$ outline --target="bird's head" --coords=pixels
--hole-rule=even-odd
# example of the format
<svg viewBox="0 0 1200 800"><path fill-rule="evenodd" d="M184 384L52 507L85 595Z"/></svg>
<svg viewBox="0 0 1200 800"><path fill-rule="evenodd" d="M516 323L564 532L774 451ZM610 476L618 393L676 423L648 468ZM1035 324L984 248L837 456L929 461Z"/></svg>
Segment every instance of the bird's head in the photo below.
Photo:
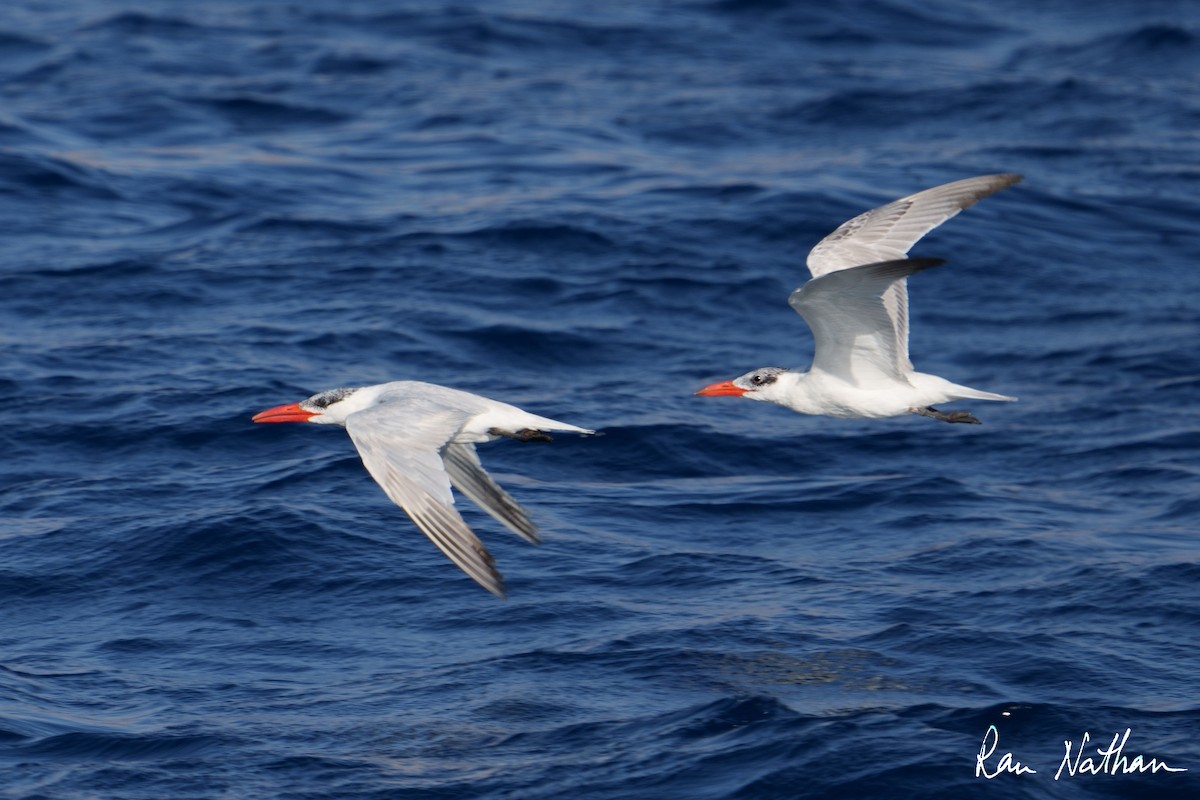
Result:
<svg viewBox="0 0 1200 800"><path fill-rule="evenodd" d="M306 422L318 424L333 424L344 425L348 415L370 405L359 401L365 399L359 388L340 388L323 391L297 403L282 405L265 410L253 416L252 421L258 423Z"/></svg>
<svg viewBox="0 0 1200 800"><path fill-rule="evenodd" d="M694 394L701 396L739 396L757 400L772 401L783 388L780 378L791 373L787 369L775 367L764 367L749 372L732 380L714 383L704 387Z"/></svg>

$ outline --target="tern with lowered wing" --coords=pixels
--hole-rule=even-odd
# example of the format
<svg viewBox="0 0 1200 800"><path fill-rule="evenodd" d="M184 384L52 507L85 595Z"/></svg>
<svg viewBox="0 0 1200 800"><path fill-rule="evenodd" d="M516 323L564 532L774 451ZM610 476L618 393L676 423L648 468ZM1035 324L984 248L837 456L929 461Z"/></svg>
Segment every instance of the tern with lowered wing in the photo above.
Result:
<svg viewBox="0 0 1200 800"><path fill-rule="evenodd" d="M377 385L324 391L302 401L265 410L252 418L257 423L302 422L345 426L371 476L445 555L488 591L504 598L504 582L491 556L454 507L452 486L513 532L532 543L538 543L537 530L524 509L483 470L474 445L503 437L526 441L550 441L548 430L588 435L594 431L532 414L517 407L466 392L424 382L401 381Z"/></svg>
<svg viewBox="0 0 1200 800"><path fill-rule="evenodd" d="M948 422L979 424L979 420L965 411L941 412L934 405L964 399L1011 401L1016 398L954 384L944 378L914 371L908 352L907 276L945 262L937 259L907 259L908 250L929 231L990 194L1019 182L1021 175L995 174L960 180L913 194L857 216L840 226L812 249L806 262L813 278L790 295L789 303L812 328L815 344L812 366L806 373L772 366L758 369L731 380L712 384L695 393L706 396L739 396L778 404L800 413L847 418L883 418L912 413Z"/></svg>

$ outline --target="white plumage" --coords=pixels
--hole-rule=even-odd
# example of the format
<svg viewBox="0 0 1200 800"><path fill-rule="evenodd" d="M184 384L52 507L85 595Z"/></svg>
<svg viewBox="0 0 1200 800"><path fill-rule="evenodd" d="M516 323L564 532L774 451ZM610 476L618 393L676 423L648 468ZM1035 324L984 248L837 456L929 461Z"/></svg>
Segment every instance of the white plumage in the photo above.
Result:
<svg viewBox="0 0 1200 800"><path fill-rule="evenodd" d="M474 445L501 437L523 440L548 439L547 430L591 435L593 431L526 412L520 408L471 393L424 382L402 381L358 388L328 390L300 402L271 408L253 417L254 422L305 422L343 425L352 439L369 473L386 493L455 564L493 594L504 597L504 583L491 555L455 509L452 486L508 528L533 544L538 542L537 529L524 509L487 474L480 462Z"/></svg>
<svg viewBox="0 0 1200 800"><path fill-rule="evenodd" d="M907 259L908 250L925 234L984 197L1020 181L1021 175L997 174L966 179L925 190L867 212L846 222L812 248L807 261L813 279L793 292L788 302L812 328L815 346L812 366L804 373L774 367L760 368L735 379L706 386L696 394L711 396L732 395L779 404L800 413L853 418L879 418L914 413L947 421L979 423L967 412L942 413L932 406L960 399L1015 400L1011 397L955 384L940 377L914 371L908 352L908 317L907 276L945 262L935 259Z"/></svg>

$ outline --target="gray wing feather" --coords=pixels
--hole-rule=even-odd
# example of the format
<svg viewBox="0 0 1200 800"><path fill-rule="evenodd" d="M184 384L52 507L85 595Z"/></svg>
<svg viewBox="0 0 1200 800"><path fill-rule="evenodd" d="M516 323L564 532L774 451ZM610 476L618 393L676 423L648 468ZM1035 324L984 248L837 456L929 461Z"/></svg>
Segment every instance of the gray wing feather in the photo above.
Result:
<svg viewBox="0 0 1200 800"><path fill-rule="evenodd" d="M946 263L939 259L902 259L864 265L826 274L812 280L792 293L788 302L805 320L813 331L815 348L812 368L841 378L857 386L869 386L875 383L905 380L908 372L901 360L902 351L896 337L891 317L884 302L888 289L912 273Z"/></svg>
<svg viewBox="0 0 1200 800"><path fill-rule="evenodd" d="M482 466L473 444L465 443L449 443L442 451L443 462L450 481L456 489L502 524L531 543L539 544L536 527L530 519L525 509L489 476Z"/></svg>
<svg viewBox="0 0 1200 800"><path fill-rule="evenodd" d="M812 249L806 263L814 278L866 264L903 259L914 244L930 231L986 196L1019 182L1023 176L1015 174L994 174L970 178L931 188L900 199L859 215L841 225ZM906 281L901 280L892 284L883 298L884 307L890 316L899 346L898 351L902 368L911 372L912 366L908 356L908 321Z"/></svg>
<svg viewBox="0 0 1200 800"><path fill-rule="evenodd" d="M347 416L346 427L362 458L365 467L391 500L401 507L423 533L452 561L487 590L500 597L505 597L503 578L494 566L494 559L454 508L450 481L438 451L456 434L463 422L461 415L452 412L422 416L418 420L406 419L404 425L395 424L396 416L385 405Z"/></svg>
<svg viewBox="0 0 1200 800"><path fill-rule="evenodd" d="M904 258L913 245L927 233L983 198L1020 181L1022 176L1014 174L996 174L970 178L931 188L897 200L859 215L843 224L814 247L808 256L807 264L813 277L861 265Z"/></svg>

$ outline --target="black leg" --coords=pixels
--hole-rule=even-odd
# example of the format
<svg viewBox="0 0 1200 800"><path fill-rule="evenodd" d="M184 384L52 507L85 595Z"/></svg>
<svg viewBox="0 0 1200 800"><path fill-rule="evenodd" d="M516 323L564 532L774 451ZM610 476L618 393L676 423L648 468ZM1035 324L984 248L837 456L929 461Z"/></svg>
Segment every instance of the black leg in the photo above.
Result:
<svg viewBox="0 0 1200 800"><path fill-rule="evenodd" d="M968 412L962 411L948 412L942 412L932 407L913 407L908 410L912 413L950 423L982 424L979 420Z"/></svg>

